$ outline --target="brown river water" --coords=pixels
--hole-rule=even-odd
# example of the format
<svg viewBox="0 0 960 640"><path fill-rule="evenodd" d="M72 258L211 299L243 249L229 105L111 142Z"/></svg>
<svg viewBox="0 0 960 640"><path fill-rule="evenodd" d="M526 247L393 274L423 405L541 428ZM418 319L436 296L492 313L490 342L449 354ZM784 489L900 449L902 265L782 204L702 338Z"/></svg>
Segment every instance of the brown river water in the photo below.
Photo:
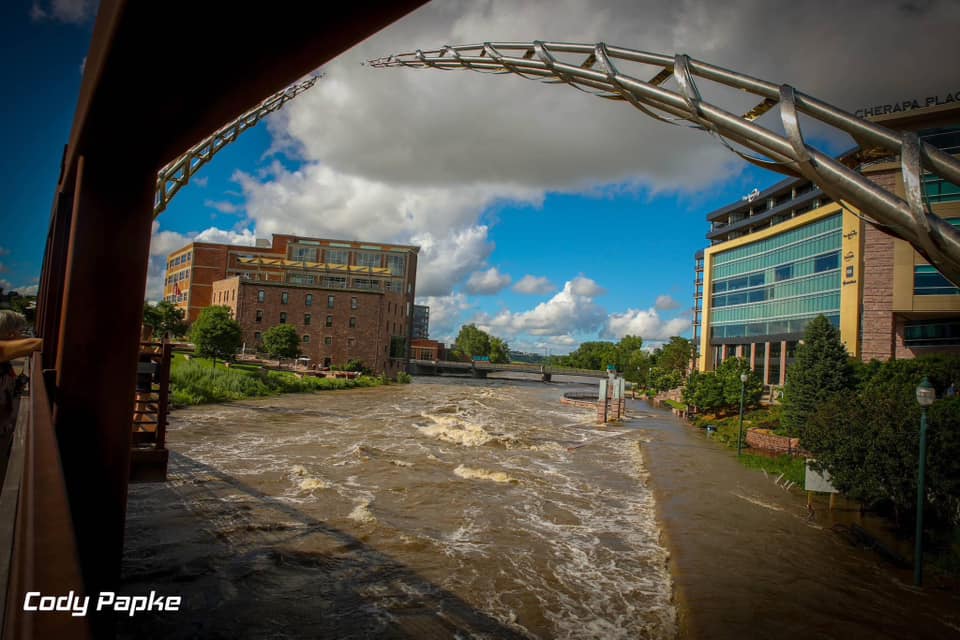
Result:
<svg viewBox="0 0 960 640"><path fill-rule="evenodd" d="M742 468L730 454L666 413L631 401L629 421L597 428L592 412L559 404L563 391L588 389L583 384L417 377L414 384L348 391L293 395L178 410L167 433L171 455L169 483L130 487L123 592L183 596L181 612L143 614L118 621L119 637L208 638L883 638L960 638L960 607L952 594L914 590L905 576L833 535L822 513L809 522L802 494L784 491L761 473Z"/></svg>

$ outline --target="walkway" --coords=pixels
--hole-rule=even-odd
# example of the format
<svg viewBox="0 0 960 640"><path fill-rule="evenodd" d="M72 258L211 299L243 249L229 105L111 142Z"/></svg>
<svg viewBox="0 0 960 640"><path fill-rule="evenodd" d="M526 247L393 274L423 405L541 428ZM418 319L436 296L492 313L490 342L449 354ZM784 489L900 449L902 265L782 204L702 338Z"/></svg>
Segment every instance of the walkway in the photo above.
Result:
<svg viewBox="0 0 960 640"><path fill-rule="evenodd" d="M808 523L804 494L783 491L761 472L740 466L731 450L710 441L698 430L665 413L638 402L630 402L628 408L652 416L638 421L648 440L642 446L671 558L681 620L682 638L835 638L844 640L960 637L960 594L947 594L930 587L920 592L911 586L911 572L894 569L872 552L852 548L830 530L829 512L819 509L813 522ZM840 513L835 518L856 517Z"/></svg>

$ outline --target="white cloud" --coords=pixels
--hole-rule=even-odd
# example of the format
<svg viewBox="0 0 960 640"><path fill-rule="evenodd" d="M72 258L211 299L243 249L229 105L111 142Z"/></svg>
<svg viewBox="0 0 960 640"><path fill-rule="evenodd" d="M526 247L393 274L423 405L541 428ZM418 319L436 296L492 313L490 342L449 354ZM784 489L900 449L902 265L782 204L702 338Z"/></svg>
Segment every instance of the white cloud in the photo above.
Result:
<svg viewBox="0 0 960 640"><path fill-rule="evenodd" d="M670 310L680 308L681 304L674 299L669 295L665 294L660 296L656 299L655 306L656 310Z"/></svg>
<svg viewBox="0 0 960 640"><path fill-rule="evenodd" d="M640 336L646 341L660 341L667 340L672 336L678 336L689 330L691 323L689 318L681 316L666 320L661 317L655 307L645 310L638 310L630 309L621 313L611 314L602 333L605 338L619 339L626 335Z"/></svg>
<svg viewBox="0 0 960 640"><path fill-rule="evenodd" d="M573 333L584 333L594 331L601 327L606 319L606 312L594 302L593 296L601 294L603 290L592 280L583 276L579 276L564 284L563 289L546 302L541 303L531 310L522 312L515 312L504 310L494 316L482 313L476 318L477 325L498 335L512 336L523 333L537 336L557 336Z"/></svg>
<svg viewBox="0 0 960 640"><path fill-rule="evenodd" d="M21 295L28 296L33 296L37 295L38 289L38 284L29 285L13 288L13 290Z"/></svg>
<svg viewBox="0 0 960 640"><path fill-rule="evenodd" d="M456 293L444 296L435 296L417 297L417 304L430 306L429 315L429 332L431 339L446 342L451 342L463 324L462 314L471 307L464 293Z"/></svg>
<svg viewBox="0 0 960 640"><path fill-rule="evenodd" d="M417 294L421 296L441 296L451 294L453 287L475 268L483 264L493 249L493 245L487 241L488 227L482 225L468 227L459 231L448 231L445 235L435 236L431 231L425 231L410 238L409 243L420 247L417 274Z"/></svg>
<svg viewBox="0 0 960 640"><path fill-rule="evenodd" d="M518 293L533 295L544 295L553 292L557 287L545 277L539 277L527 274L514 285L513 290Z"/></svg>
<svg viewBox="0 0 960 640"><path fill-rule="evenodd" d="M204 201L204 206L215 209L221 213L230 214L235 214L243 210L243 206L227 201L219 201L208 199Z"/></svg>
<svg viewBox="0 0 960 640"><path fill-rule="evenodd" d="M4 289L5 290L11 290L14 288L13 287L12 283L8 280L1 278L0 279L0 288Z"/></svg>
<svg viewBox="0 0 960 640"><path fill-rule="evenodd" d="M29 14L32 20L37 21L49 20L75 24L81 24L94 16L97 3L93 0L53 0L47 4L36 1L32 4Z"/></svg>
<svg viewBox="0 0 960 640"><path fill-rule="evenodd" d="M205 176L201 177L194 177L191 179L191 183L202 188L208 187L209 181L209 177Z"/></svg>
<svg viewBox="0 0 960 640"><path fill-rule="evenodd" d="M464 286L465 290L469 293L477 295L490 295L495 294L510 285L512 279L509 274L501 274L495 266L485 271L476 271L471 274Z"/></svg>

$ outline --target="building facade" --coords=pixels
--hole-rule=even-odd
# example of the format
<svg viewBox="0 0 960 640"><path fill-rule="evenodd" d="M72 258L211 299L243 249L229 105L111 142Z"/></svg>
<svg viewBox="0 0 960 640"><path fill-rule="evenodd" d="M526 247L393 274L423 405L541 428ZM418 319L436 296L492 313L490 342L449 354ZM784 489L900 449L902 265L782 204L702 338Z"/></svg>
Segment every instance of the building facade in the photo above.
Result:
<svg viewBox="0 0 960 640"><path fill-rule="evenodd" d="M429 339L429 306L423 305L414 305L412 335L412 339Z"/></svg>
<svg viewBox="0 0 960 640"><path fill-rule="evenodd" d="M295 326L301 341L301 353L320 366L342 365L351 360L360 360L375 372L394 373L405 364L411 339L418 247L364 243L274 234L272 242L260 241L255 248L195 242L169 255L164 298L186 311L188 321L194 321L204 307L215 305L227 306L241 325L246 350L258 349L265 331L281 323Z"/></svg>
<svg viewBox="0 0 960 640"><path fill-rule="evenodd" d="M796 348L810 320L822 314L836 326L849 353L863 360L913 357L928 352L960 351L960 292L906 243L882 232L869 222L869 214L831 201L817 186L803 179L789 179L707 215L711 245L695 256L694 335L700 344L696 368L709 371L728 357L745 357L767 384L782 385ZM875 119L890 128L916 130L924 140L953 154L960 153L960 108L952 106L918 110ZM875 150L859 148L842 156L841 160L898 195L904 195L899 159L887 157ZM960 228L960 188L931 176L924 177L924 194L935 213Z"/></svg>

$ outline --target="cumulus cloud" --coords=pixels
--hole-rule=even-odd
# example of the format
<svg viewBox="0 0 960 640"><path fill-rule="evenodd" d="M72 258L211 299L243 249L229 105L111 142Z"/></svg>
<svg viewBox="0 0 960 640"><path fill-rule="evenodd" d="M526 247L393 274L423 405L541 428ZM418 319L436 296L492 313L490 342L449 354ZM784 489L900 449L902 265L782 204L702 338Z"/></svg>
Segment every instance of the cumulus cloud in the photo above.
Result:
<svg viewBox="0 0 960 640"><path fill-rule="evenodd" d="M593 299L594 295L599 295L604 291L594 281L583 276L579 276L564 284L563 289L546 302L541 303L529 311L515 312L504 310L493 316L481 313L476 319L478 326L486 327L495 334L511 336L519 334L527 334L537 336L557 336L573 333L583 333L595 331L602 326L607 314Z"/></svg>
<svg viewBox="0 0 960 640"><path fill-rule="evenodd" d="M513 290L518 293L533 295L544 295L553 292L557 287L545 277L539 277L527 274L514 285Z"/></svg>
<svg viewBox="0 0 960 640"><path fill-rule="evenodd" d="M452 342L463 323L462 314L472 306L464 294L460 292L444 296L426 296L417 298L417 304L429 306L429 333L431 338L444 342Z"/></svg>
<svg viewBox="0 0 960 640"><path fill-rule="evenodd" d="M13 290L21 295L28 296L33 296L37 295L38 291L38 284L31 284L33 285L22 286L13 288Z"/></svg>
<svg viewBox="0 0 960 640"><path fill-rule="evenodd" d="M33 21L44 21L48 20L74 24L84 23L95 15L97 3L93 0L53 0L48 3L36 1L31 5L29 15Z"/></svg>
<svg viewBox="0 0 960 640"><path fill-rule="evenodd" d="M12 290L13 289L13 285L12 284L9 280L2 278L0 278L0 289L8 290Z"/></svg>
<svg viewBox="0 0 960 640"><path fill-rule="evenodd" d="M484 271L476 271L471 274L464 286L465 290L469 293L477 295L491 295L496 293L509 286L512 280L510 275L500 273L496 266Z"/></svg>
<svg viewBox="0 0 960 640"><path fill-rule="evenodd" d="M655 308L658 310L672 310L681 307L680 303L674 299L669 295L665 294L657 297L655 304Z"/></svg>
<svg viewBox="0 0 960 640"><path fill-rule="evenodd" d="M645 310L639 310L629 309L624 312L610 315L602 332L606 338L619 339L626 335L633 335L642 337L646 341L662 341L667 340L672 336L678 336L689 330L691 323L689 318L681 316L666 320L661 317L656 308L652 308Z"/></svg>

